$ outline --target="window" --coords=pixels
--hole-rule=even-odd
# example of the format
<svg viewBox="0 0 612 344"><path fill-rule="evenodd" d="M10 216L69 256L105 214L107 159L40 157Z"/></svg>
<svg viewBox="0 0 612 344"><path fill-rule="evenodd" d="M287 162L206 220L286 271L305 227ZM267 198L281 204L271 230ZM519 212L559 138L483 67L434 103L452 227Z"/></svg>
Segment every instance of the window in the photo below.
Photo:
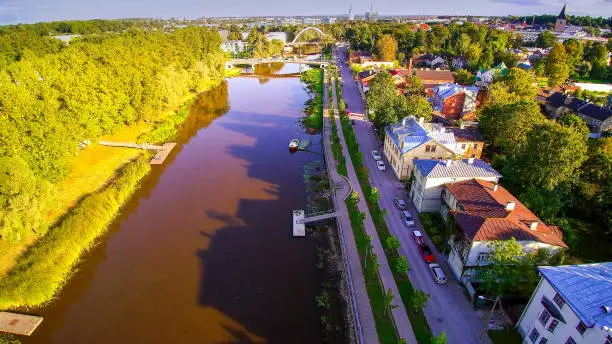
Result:
<svg viewBox="0 0 612 344"><path fill-rule="evenodd" d="M549 339L542 337L539 343L540 344L547 344L548 340Z"/></svg>
<svg viewBox="0 0 612 344"><path fill-rule="evenodd" d="M560 309L562 309L565 303L565 302L561 296L557 293L556 293L553 300L555 300L554 301Z"/></svg>
<svg viewBox="0 0 612 344"><path fill-rule="evenodd" d="M482 253L479 253L477 258L478 262L486 262L488 261L489 253L485 252L480 252Z"/></svg>
<svg viewBox="0 0 612 344"><path fill-rule="evenodd" d="M529 336L531 342L535 344L537 340L539 337L539 333L536 328L533 328Z"/></svg>
<svg viewBox="0 0 612 344"><path fill-rule="evenodd" d="M555 328L556 328L559 323L560 322L556 319L553 319L547 329L549 332L554 333Z"/></svg>
<svg viewBox="0 0 612 344"><path fill-rule="evenodd" d="M426 145L425 148L426 152L430 152L431 150L431 146L430 145Z"/></svg>
<svg viewBox="0 0 612 344"><path fill-rule="evenodd" d="M607 337L606 342L603 344L612 344L612 337L608 336Z"/></svg>
<svg viewBox="0 0 612 344"><path fill-rule="evenodd" d="M576 330L582 335L583 335L587 328L585 324L581 321L580 321L576 327Z"/></svg>
<svg viewBox="0 0 612 344"><path fill-rule="evenodd" d="M436 150L436 145L432 145L431 148L431 152L435 152Z"/></svg>
<svg viewBox="0 0 612 344"><path fill-rule="evenodd" d="M462 144L461 147L461 149L465 149L466 148L466 144Z"/></svg>
<svg viewBox="0 0 612 344"><path fill-rule="evenodd" d="M576 344L576 343L572 337L570 337L566 340L565 344Z"/></svg>
<svg viewBox="0 0 612 344"><path fill-rule="evenodd" d="M547 323L550 318L551 317L549 312L547 310L543 310L539 318L540 321L543 326L546 326Z"/></svg>
<svg viewBox="0 0 612 344"><path fill-rule="evenodd" d="M478 149L478 144L474 144L473 147L474 150Z"/></svg>
<svg viewBox="0 0 612 344"><path fill-rule="evenodd" d="M471 158L475 158L476 156L476 154L471 154Z"/></svg>

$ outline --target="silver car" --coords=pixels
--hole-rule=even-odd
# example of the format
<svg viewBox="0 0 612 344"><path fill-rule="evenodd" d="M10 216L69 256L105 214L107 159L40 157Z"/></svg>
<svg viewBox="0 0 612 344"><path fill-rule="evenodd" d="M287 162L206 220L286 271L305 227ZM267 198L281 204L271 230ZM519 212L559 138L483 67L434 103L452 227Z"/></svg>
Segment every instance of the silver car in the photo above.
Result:
<svg viewBox="0 0 612 344"><path fill-rule="evenodd" d="M410 227L414 226L414 220L412 216L409 211L402 211L401 214L401 216L406 226Z"/></svg>
<svg viewBox="0 0 612 344"><path fill-rule="evenodd" d="M428 264L428 265L433 277L435 282L439 284L446 284L447 280L445 275L443 271L438 264L434 263L433 263Z"/></svg>

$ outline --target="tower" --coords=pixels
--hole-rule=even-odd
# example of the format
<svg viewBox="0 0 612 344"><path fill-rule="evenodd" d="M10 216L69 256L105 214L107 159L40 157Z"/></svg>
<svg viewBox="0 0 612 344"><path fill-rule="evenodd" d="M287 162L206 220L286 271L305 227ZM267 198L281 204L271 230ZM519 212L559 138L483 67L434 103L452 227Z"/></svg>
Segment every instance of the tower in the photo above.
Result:
<svg viewBox="0 0 612 344"><path fill-rule="evenodd" d="M567 21L565 12L566 10L566 4L564 4L564 6L561 11L556 20L556 21L554 29L556 32L562 32L565 30Z"/></svg>
<svg viewBox="0 0 612 344"><path fill-rule="evenodd" d="M354 19L354 14L352 12L352 4L349 9L348 15L348 19L349 21L353 21Z"/></svg>

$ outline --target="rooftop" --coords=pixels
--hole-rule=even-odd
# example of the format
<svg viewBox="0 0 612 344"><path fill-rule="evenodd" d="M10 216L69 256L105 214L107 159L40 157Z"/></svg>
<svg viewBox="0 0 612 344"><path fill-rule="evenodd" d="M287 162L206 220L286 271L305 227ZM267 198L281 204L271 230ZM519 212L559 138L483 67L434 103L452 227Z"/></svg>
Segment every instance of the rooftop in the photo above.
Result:
<svg viewBox="0 0 612 344"><path fill-rule="evenodd" d="M480 132L477 128L467 128L451 127L447 129L454 134L456 142L470 141L468 142L480 141L484 141L482 136Z"/></svg>
<svg viewBox="0 0 612 344"><path fill-rule="evenodd" d="M415 70L415 75L421 79L422 79L425 84L429 80L444 81L454 83L454 78L451 71L447 70L420 70Z"/></svg>
<svg viewBox="0 0 612 344"><path fill-rule="evenodd" d="M476 241L508 240L514 238L518 241L536 241L559 247L568 248L563 241L561 232L557 227L546 225L523 204L504 188L492 182L476 179L446 185L447 190L452 193L458 202L458 210L453 215L457 224L462 228L467 237ZM507 203L514 202L514 207L507 210ZM531 229L531 225L537 222L535 229Z"/></svg>
<svg viewBox="0 0 612 344"><path fill-rule="evenodd" d="M429 141L434 140L448 149L452 151L455 144L454 135L451 133L437 131L430 131L413 116L405 117L401 122L385 127L386 133L397 147L400 148L401 154L404 154L412 150Z"/></svg>
<svg viewBox="0 0 612 344"><path fill-rule="evenodd" d="M420 159L414 161L415 167L420 171L422 175L428 178L450 178L465 177L474 178L495 177L500 178L503 177L488 164L481 160L475 158L471 164L468 159L457 161L452 161L449 166L447 161L436 160L430 159Z"/></svg>
<svg viewBox="0 0 612 344"><path fill-rule="evenodd" d="M467 87L453 83L448 82L434 87L433 90L434 94L443 99L468 91L472 92L477 95L478 91L478 87Z"/></svg>
<svg viewBox="0 0 612 344"><path fill-rule="evenodd" d="M577 265L555 266L544 266L538 268L541 274L564 299L584 324L589 327L600 326L610 331L612 327L612 312L604 310L603 306L612 307L612 262Z"/></svg>

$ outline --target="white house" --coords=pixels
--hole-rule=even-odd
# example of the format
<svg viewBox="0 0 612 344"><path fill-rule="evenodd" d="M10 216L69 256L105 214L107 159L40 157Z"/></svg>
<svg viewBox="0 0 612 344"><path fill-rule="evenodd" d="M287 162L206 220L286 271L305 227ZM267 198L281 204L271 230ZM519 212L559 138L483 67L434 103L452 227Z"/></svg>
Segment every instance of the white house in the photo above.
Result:
<svg viewBox="0 0 612 344"><path fill-rule="evenodd" d="M612 344L612 262L594 264L574 265L550 267L538 267L542 277L527 306L523 312L517 324L517 328L523 338L523 343L534 344Z"/></svg>
<svg viewBox="0 0 612 344"><path fill-rule="evenodd" d="M240 40L232 40L228 41L225 41L221 43L221 49L225 52L232 54L238 54L247 50L248 48L248 43L245 42Z"/></svg>
<svg viewBox="0 0 612 344"><path fill-rule="evenodd" d="M457 234L451 237L449 241L451 249L448 260L452 271L458 279L462 278L474 281L479 281L479 266L488 265L491 242L498 240L509 240L513 237L522 247L523 251L528 252L540 249L547 249L554 252L568 247L563 241L561 231L556 227L545 224L516 198L505 189L495 182L479 179L472 179L444 185L442 193L443 202L440 211L444 219L451 222L455 227Z"/></svg>
<svg viewBox="0 0 612 344"><path fill-rule="evenodd" d="M412 172L413 164L413 159L445 159L454 158L456 154L453 149L456 145L453 133L446 133L444 129L433 131L426 127L422 117L417 121L414 116L405 117L401 122L385 127L384 153L390 164L397 178L401 180L409 178Z"/></svg>
<svg viewBox="0 0 612 344"><path fill-rule="evenodd" d="M274 39L277 39L281 41L285 44L287 43L287 33L285 32L270 32L265 35L268 40L271 41Z"/></svg>
<svg viewBox="0 0 612 344"><path fill-rule="evenodd" d="M410 192L410 198L418 212L436 212L440 211L442 199L442 189L445 184L477 178L497 183L502 176L488 164L481 160L471 158L458 161L448 160L444 161L427 159L423 160L419 159L414 161L413 179Z"/></svg>

